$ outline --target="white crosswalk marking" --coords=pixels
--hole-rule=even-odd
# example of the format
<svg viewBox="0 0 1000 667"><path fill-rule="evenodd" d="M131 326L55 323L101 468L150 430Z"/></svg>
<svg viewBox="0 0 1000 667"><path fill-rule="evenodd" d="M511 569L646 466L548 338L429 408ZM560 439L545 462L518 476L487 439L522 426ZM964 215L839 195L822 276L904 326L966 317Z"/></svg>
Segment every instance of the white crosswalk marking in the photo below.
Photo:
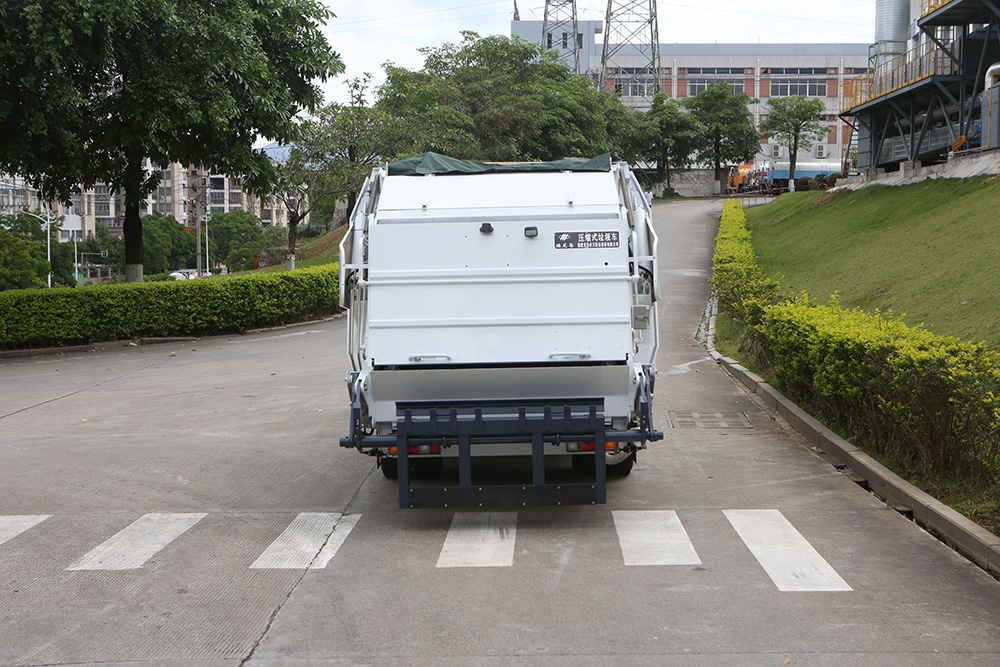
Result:
<svg viewBox="0 0 1000 667"><path fill-rule="evenodd" d="M67 570L121 570L138 569L175 539L200 521L207 514L201 513L156 513L145 515L86 554L67 568Z"/></svg>
<svg viewBox="0 0 1000 667"><path fill-rule="evenodd" d="M342 515L338 513L300 513L283 532L257 559L250 567L254 569L323 569L328 564L356 524L361 515Z"/></svg>
<svg viewBox="0 0 1000 667"><path fill-rule="evenodd" d="M8 516L0 517L0 544L2 544L49 518L52 515L21 515L19 516Z"/></svg>
<svg viewBox="0 0 1000 667"><path fill-rule="evenodd" d="M438 568L489 567L508 567L513 565L513 560L516 534L517 512L479 513L459 513L455 514L437 562Z"/></svg>
<svg viewBox="0 0 1000 667"><path fill-rule="evenodd" d="M724 510L725 515L736 531L780 591L793 592L852 591L852 589L778 510Z"/></svg>
<svg viewBox="0 0 1000 667"><path fill-rule="evenodd" d="M612 511L613 519L624 561L626 566L658 565L700 565L701 561L676 513L671 510L639 510L635 511Z"/></svg>

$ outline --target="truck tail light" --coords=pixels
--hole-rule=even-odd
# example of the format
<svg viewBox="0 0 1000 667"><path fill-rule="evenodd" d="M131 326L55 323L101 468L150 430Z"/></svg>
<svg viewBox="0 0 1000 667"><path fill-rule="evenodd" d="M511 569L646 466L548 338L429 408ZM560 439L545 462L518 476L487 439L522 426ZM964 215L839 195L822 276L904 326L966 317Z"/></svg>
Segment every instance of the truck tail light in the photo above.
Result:
<svg viewBox="0 0 1000 667"><path fill-rule="evenodd" d="M593 442L571 442L567 444L567 452L591 452L595 451L597 445ZM606 442L605 447L605 451L614 451L618 449L617 443L611 442Z"/></svg>
<svg viewBox="0 0 1000 667"><path fill-rule="evenodd" d="M440 454L440 445L423 445L421 446L407 446L407 453L410 455Z"/></svg>

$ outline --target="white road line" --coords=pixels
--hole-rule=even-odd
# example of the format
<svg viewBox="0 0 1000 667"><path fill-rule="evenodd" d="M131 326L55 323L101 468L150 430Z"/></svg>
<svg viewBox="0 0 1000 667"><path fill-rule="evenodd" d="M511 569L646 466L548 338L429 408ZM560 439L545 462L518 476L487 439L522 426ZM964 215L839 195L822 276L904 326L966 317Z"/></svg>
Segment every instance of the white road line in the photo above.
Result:
<svg viewBox="0 0 1000 667"><path fill-rule="evenodd" d="M700 565L701 561L675 511L669 510L637 510L633 511L612 511L613 517L625 566L662 565Z"/></svg>
<svg viewBox="0 0 1000 667"><path fill-rule="evenodd" d="M513 563L516 533L517 512L481 513L459 513L455 514L437 562L438 568L483 567L511 567Z"/></svg>
<svg viewBox="0 0 1000 667"><path fill-rule="evenodd" d="M18 515L16 516L6 516L0 517L0 544L4 543L51 517L51 515Z"/></svg>
<svg viewBox="0 0 1000 667"><path fill-rule="evenodd" d="M342 515L338 513L299 513L282 533L256 560L249 568L254 569L323 569L328 564L356 524L361 515Z"/></svg>
<svg viewBox="0 0 1000 667"><path fill-rule="evenodd" d="M852 589L778 510L724 510L724 514L747 546L781 592L793 592L852 591Z"/></svg>
<svg viewBox="0 0 1000 667"><path fill-rule="evenodd" d="M67 570L123 570L138 569L175 539L199 522L207 514L203 513L152 513L143 516L86 554L67 568Z"/></svg>

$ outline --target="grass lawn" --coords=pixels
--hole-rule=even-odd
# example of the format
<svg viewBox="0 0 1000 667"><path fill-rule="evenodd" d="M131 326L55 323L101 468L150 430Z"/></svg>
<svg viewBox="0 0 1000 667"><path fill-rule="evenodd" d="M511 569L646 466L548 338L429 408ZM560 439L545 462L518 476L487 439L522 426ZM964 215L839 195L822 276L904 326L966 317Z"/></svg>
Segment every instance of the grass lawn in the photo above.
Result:
<svg viewBox="0 0 1000 667"><path fill-rule="evenodd" d="M300 244L300 253L296 260L296 268L307 268L332 263L339 261L339 244L347 230L347 225L343 225L318 237L305 240ZM279 264L258 269L258 272L267 273L287 271L287 263L283 262Z"/></svg>
<svg viewBox="0 0 1000 667"><path fill-rule="evenodd" d="M938 179L906 186L873 186L857 191L793 193L781 196L766 206L747 209L747 226L751 230L754 249L766 274L779 280L783 293L794 294L805 291L818 300L825 300L836 292L842 307L893 312L910 325L921 324L937 334L954 336L972 342L982 341L1000 352L1000 176L986 176L969 179ZM913 476L889 459L881 462L933 495L1000 535L1000 488L989 485L974 486L959 480ZM719 316L719 350L736 357L739 329ZM769 369L757 369L767 378Z"/></svg>
<svg viewBox="0 0 1000 667"><path fill-rule="evenodd" d="M748 225L761 266L771 276L779 279L783 292L793 294L804 291L821 301L838 291L841 306L894 312L910 325L922 324L935 333L955 336L972 342L983 341L997 351L1000 346L1000 176L986 176L969 179L938 179L906 186L873 186L857 191L792 193L778 198L771 204L747 210Z"/></svg>

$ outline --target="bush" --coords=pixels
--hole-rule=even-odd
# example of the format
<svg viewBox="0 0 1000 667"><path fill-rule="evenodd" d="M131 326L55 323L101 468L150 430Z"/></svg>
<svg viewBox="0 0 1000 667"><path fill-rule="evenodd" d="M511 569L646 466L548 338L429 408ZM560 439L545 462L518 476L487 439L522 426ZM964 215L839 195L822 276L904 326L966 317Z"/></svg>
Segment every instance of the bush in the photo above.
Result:
<svg viewBox="0 0 1000 667"><path fill-rule="evenodd" d="M801 177L796 179L795 180L795 191L805 191L809 190L809 177Z"/></svg>
<svg viewBox="0 0 1000 667"><path fill-rule="evenodd" d="M45 289L15 290L0 293L0 349L69 345L100 341L163 336L201 336L228 333L304 320L334 313L339 309L339 267L332 265L281 273L229 276L207 279Z"/></svg>
<svg viewBox="0 0 1000 667"><path fill-rule="evenodd" d="M773 303L778 299L778 282L766 277L759 266L752 246L750 233L746 227L746 218L741 204L736 200L727 200L724 204L714 255L713 284L718 296L719 308L730 314L737 323L745 326L759 321L763 306Z"/></svg>
<svg viewBox="0 0 1000 667"><path fill-rule="evenodd" d="M1000 480L1000 356L983 345L935 335L921 327L908 327L899 320L855 310L845 312L834 299L829 305L814 305L805 294L795 302L779 301L777 282L765 277L757 264L740 203L732 199L725 204L716 244L713 283L718 294L720 309L746 328L740 342L741 352L753 355L761 366L769 367L788 396L812 407L828 421L851 432L876 454L892 456L908 469L927 475L941 474L994 483Z"/></svg>
<svg viewBox="0 0 1000 667"><path fill-rule="evenodd" d="M832 188L836 186L837 181L842 178L841 174L838 172L829 174L826 178L826 183L828 188Z"/></svg>
<svg viewBox="0 0 1000 667"><path fill-rule="evenodd" d="M967 478L997 477L1000 470L1000 355L983 346L940 335L876 314L844 310L835 304L819 307L804 297L795 303L774 305L765 310L757 331L767 341L771 368L785 390L813 406L824 417L849 429L877 454L892 456L907 468L930 474L940 473Z"/></svg>

